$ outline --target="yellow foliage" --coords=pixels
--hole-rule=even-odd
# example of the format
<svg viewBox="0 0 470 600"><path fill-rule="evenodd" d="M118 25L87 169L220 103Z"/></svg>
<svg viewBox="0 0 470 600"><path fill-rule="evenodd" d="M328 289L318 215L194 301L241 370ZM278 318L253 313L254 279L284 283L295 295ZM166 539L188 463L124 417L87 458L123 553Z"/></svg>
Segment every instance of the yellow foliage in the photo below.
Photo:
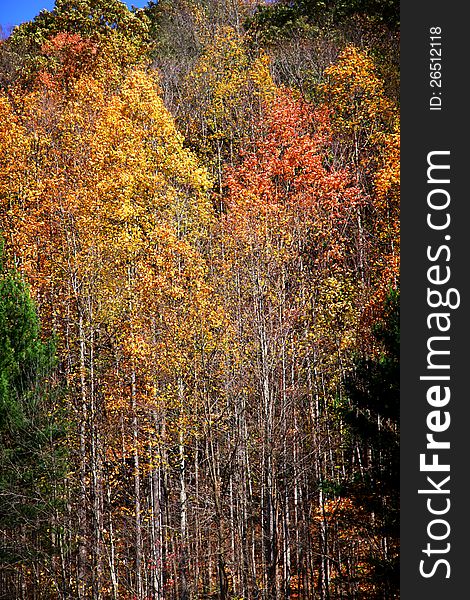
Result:
<svg viewBox="0 0 470 600"><path fill-rule="evenodd" d="M205 49L195 67L188 77L188 92L190 96L198 99L198 103L202 106L203 116L210 129L210 134L215 138L240 138L247 122L256 115L256 108L253 104L272 99L276 89L269 70L269 58L264 52L252 59L245 48L240 34L230 27L223 27Z"/></svg>
<svg viewBox="0 0 470 600"><path fill-rule="evenodd" d="M358 134L360 130L368 138L367 142L377 142L382 140L385 133L391 129L396 129L398 124L398 111L391 101L387 98L384 89L383 83L378 76L373 61L366 52L360 50L354 46L348 46L341 54L336 62L325 71L326 81L321 87L328 106L332 110L338 129L345 134Z"/></svg>

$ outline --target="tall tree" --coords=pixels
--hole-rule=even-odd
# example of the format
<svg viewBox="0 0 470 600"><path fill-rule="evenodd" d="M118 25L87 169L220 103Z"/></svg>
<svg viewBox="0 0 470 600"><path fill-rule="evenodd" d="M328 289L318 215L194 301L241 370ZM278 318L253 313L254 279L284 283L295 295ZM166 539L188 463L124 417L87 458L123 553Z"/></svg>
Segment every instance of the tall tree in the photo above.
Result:
<svg viewBox="0 0 470 600"><path fill-rule="evenodd" d="M41 340L37 313L25 283L16 272L6 267L2 244L0 251L0 463L0 526L1 534L0 561L2 565L0 579L0 592L10 597L23 598L37 586L28 574L34 569L47 590L62 583L54 577L53 563L60 554L61 521L58 517L64 500L61 479L64 475L65 464L61 439L64 433L64 426L54 399L53 381L54 349L51 342ZM21 571L14 571L15 565L21 565Z"/></svg>
<svg viewBox="0 0 470 600"><path fill-rule="evenodd" d="M351 496L358 505L367 508L367 512L375 516L369 530L379 543L372 543L370 552L366 558L370 570L369 577L379 590L376 597L390 599L398 597L399 583L398 557L399 521L399 341L400 334L399 321L399 293L392 289L385 301L381 317L373 326L373 335L376 347L374 353L360 354L356 357L353 370L346 380L346 395L343 410L345 422L358 446L357 451L362 455L361 468L356 475L355 483L351 484Z"/></svg>

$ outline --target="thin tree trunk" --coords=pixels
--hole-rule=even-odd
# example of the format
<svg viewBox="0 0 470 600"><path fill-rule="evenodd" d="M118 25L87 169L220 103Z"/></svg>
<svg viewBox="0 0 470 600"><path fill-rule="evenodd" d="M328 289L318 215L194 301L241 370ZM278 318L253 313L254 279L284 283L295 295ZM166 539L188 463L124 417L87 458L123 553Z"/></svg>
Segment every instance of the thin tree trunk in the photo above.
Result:
<svg viewBox="0 0 470 600"><path fill-rule="evenodd" d="M136 374L133 368L131 375L131 401L132 423L134 475L134 500L135 522L135 565L136 587L136 592L138 600L143 597L142 572L142 535L141 512L141 485L139 455L139 435L138 420L136 398Z"/></svg>

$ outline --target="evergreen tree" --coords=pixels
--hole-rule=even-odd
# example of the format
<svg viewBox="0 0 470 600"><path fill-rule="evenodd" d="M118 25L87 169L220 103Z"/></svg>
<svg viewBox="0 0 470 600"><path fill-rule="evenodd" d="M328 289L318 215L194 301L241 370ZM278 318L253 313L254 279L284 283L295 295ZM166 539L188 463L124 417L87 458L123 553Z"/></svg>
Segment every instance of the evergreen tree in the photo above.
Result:
<svg viewBox="0 0 470 600"><path fill-rule="evenodd" d="M20 561L24 564L40 559L41 555L52 557L54 550L51 546L53 520L57 518L60 501L59 477L64 471L64 458L57 444L63 433L52 406L52 385L49 379L53 373L54 349L51 341L42 342L36 309L25 284L17 273L8 269L4 264L2 248L0 248L0 519L1 541L0 545L1 583L12 595L16 589L9 587L15 578L9 576L11 568Z"/></svg>
<svg viewBox="0 0 470 600"><path fill-rule="evenodd" d="M391 291L387 299L382 317L373 327L372 332L377 344L381 349L377 355L372 357L361 355L356 358L353 372L346 381L348 402L343 411L345 421L363 457L361 475L357 476L350 492L356 503L368 508L369 512L376 515L373 534L387 540L385 551L370 551L371 574L374 581L383 592L382 598L397 598L399 584L398 567L399 503L399 360L400 345L399 291Z"/></svg>

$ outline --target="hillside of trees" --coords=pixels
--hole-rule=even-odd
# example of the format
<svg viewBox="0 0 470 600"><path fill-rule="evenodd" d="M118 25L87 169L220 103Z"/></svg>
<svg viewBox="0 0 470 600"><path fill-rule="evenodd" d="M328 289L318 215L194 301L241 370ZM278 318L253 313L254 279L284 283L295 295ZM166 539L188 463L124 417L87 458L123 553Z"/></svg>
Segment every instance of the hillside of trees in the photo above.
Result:
<svg viewBox="0 0 470 600"><path fill-rule="evenodd" d="M56 0L56 7L15 28L0 44L0 594L2 600L390 600L398 597L399 285L399 4L394 0L293 0L151 0L145 8L129 10L120 0Z"/></svg>

